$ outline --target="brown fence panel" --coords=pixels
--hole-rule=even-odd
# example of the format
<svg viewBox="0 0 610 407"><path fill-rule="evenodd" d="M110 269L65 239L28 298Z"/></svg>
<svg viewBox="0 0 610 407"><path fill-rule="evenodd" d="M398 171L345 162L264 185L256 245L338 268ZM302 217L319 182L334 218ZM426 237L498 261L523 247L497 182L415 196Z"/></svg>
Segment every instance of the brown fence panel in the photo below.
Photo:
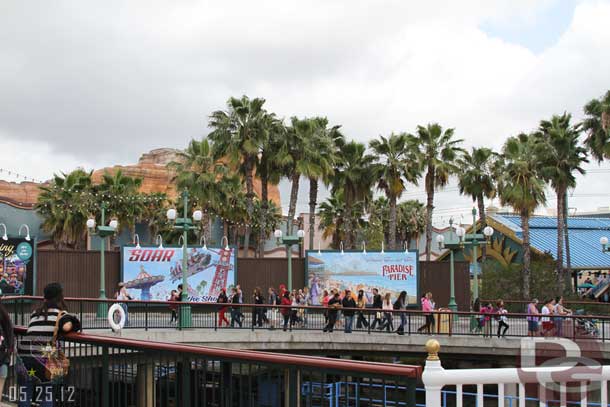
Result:
<svg viewBox="0 0 610 407"><path fill-rule="evenodd" d="M37 267L36 295L42 295L44 286L50 282L61 282L66 296L97 298L99 294L100 251L38 251ZM287 258L237 258L237 283L241 285L245 295L244 301L249 301L253 289L258 286L266 292L269 287L278 288L281 283L287 285ZM449 262L420 262L420 272L419 281L421 294L432 291L437 307L446 307L449 301L450 285ZM456 301L460 310L468 311L470 302L470 289L469 266L468 262L455 262L455 287ZM106 294L110 299L116 290L120 275L120 252L106 252ZM292 258L293 288L302 288L305 284L305 258Z"/></svg>
<svg viewBox="0 0 610 407"><path fill-rule="evenodd" d="M98 298L100 288L100 251L43 251L37 252L36 295L43 295L44 286L51 282L60 282L63 286L65 296ZM105 274L106 296L111 298L116 290L120 275L120 252L105 252Z"/></svg>
<svg viewBox="0 0 610 407"><path fill-rule="evenodd" d="M429 291L432 293L437 308L443 307L447 307L450 297L450 266L449 262L420 262L420 278L419 276L420 291L422 295ZM456 302L460 311L469 311L470 307L470 289L469 266L469 262L455 262L454 274Z"/></svg>
<svg viewBox="0 0 610 407"><path fill-rule="evenodd" d="M244 302L250 299L250 295L255 287L259 287L265 292L265 298L268 287L273 287L278 288L281 283L287 286L288 274L287 267L288 263L286 258L238 258L237 263L237 283L241 285L242 289L246 295L244 297ZM304 269L305 259L292 257L292 280L293 288L299 289L304 287Z"/></svg>

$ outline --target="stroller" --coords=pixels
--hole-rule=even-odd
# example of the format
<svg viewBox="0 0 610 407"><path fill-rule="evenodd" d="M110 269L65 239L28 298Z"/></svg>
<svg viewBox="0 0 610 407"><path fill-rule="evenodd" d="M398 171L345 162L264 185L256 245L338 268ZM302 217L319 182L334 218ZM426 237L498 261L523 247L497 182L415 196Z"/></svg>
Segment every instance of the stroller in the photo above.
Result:
<svg viewBox="0 0 610 407"><path fill-rule="evenodd" d="M597 325L597 321L595 319L583 318L575 318L576 328L578 334L587 337L599 337L599 329ZM585 311L582 309L580 309L575 312L575 315L584 315Z"/></svg>

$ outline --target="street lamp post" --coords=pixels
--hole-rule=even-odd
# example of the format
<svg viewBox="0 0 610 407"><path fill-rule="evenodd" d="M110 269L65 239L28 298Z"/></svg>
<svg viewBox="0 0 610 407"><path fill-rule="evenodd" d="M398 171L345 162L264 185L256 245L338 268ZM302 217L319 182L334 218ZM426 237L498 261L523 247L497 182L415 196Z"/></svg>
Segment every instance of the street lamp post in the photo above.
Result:
<svg viewBox="0 0 610 407"><path fill-rule="evenodd" d="M457 304L455 300L454 268L454 249L461 248L463 233L461 237L454 237L453 218L450 218L449 222L450 228L450 233L449 240L445 242L444 235L438 235L436 239L440 250L441 249L445 248L449 249L450 255L450 298L448 306L452 311L457 311ZM461 232L461 227L460 229L456 232Z"/></svg>
<svg viewBox="0 0 610 407"><path fill-rule="evenodd" d="M472 234L466 234L464 227L458 226L455 231L457 239L453 237L453 219L450 219L450 240L447 242L444 241L444 237L440 235L436 238L440 248L446 248L450 250L450 278L451 290L449 308L453 310L457 310L457 304L455 303L454 286L454 250L468 246L472 247L472 261L474 278L473 291L473 296L475 299L479 297L478 272L479 267L478 260L478 247L483 244L487 244L494 232L493 228L489 226L484 227L483 234L476 233L476 208L473 208L472 213L473 217Z"/></svg>
<svg viewBox="0 0 610 407"><path fill-rule="evenodd" d="M200 222L202 218L202 212L199 210L195 210L192 215L193 221L188 217L188 191L185 189L182 193L183 204L184 210L183 209L184 216L181 218L176 218L177 213L175 209L172 208L167 211L167 216L168 220L175 222L174 229L184 232L182 236L183 242L182 277L182 290L180 312L179 324L180 328L187 328L192 326L191 306L185 305L188 301L188 283L187 279L188 265L188 255L187 236L189 231L198 229L193 223L194 222Z"/></svg>
<svg viewBox="0 0 610 407"><path fill-rule="evenodd" d="M278 229L274 233L278 245L282 244L286 246L287 251L288 271L288 291L292 291L292 246L301 243L303 239L305 234L304 230L299 229L296 236L283 236L282 230ZM290 219L287 222L287 230L289 230L289 225Z"/></svg>
<svg viewBox="0 0 610 407"><path fill-rule="evenodd" d="M100 237L100 300L107 300L105 289L105 242L106 238L116 233L118 226L118 222L116 219L112 219L106 227L105 222L105 216L106 204L102 203L100 207L101 211L101 224L96 227L95 217L91 217L87 220L86 225L91 235L96 235ZM104 318L107 316L108 309L108 305L105 301L101 301L98 305L97 312L97 317Z"/></svg>

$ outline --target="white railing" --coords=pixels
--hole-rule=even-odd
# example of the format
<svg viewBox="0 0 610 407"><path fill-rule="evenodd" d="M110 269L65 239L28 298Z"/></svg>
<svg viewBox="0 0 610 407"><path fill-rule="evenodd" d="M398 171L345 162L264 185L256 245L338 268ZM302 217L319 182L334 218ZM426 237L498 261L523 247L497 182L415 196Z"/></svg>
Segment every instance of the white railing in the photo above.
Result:
<svg viewBox="0 0 610 407"><path fill-rule="evenodd" d="M444 370L438 357L439 342L433 339L426 344L428 355L422 377L426 393L426 407L443 407L443 392L447 386L455 388L455 407L463 407L463 385L476 386L476 407L492 406L504 407L509 400L516 399L519 407L526 407L526 400L530 406L534 399L541 407L545 407L553 399L553 405L568 406L608 406L608 382L610 378L610 366L574 366L574 360L565 360L568 364L562 366L521 368L463 369ZM483 385L497 385L497 394L484 394ZM533 384L537 385L537 391L532 396L531 389ZM528 384L529 396L525 392ZM513 391L506 391L508 385Z"/></svg>

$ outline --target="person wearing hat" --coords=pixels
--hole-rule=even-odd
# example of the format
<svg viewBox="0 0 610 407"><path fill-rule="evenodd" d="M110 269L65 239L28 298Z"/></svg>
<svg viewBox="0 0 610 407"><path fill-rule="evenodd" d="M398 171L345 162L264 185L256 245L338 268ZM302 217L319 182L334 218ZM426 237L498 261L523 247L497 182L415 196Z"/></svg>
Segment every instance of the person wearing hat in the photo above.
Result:
<svg viewBox="0 0 610 407"><path fill-rule="evenodd" d="M50 283L44 289L44 299L41 305L32 312L26 333L18 344L18 353L23 363L19 373L20 394L24 388L25 403L31 403L36 394L53 394L54 387L47 377L45 363L46 359L43 355L43 350L50 345L56 347L57 343L52 343L57 325L57 336L61 336L67 333L80 330L80 321L74 316L66 313L67 308L64 300L63 289L60 283ZM52 406L54 397L50 397L52 401L46 402L47 396L40 406Z"/></svg>

